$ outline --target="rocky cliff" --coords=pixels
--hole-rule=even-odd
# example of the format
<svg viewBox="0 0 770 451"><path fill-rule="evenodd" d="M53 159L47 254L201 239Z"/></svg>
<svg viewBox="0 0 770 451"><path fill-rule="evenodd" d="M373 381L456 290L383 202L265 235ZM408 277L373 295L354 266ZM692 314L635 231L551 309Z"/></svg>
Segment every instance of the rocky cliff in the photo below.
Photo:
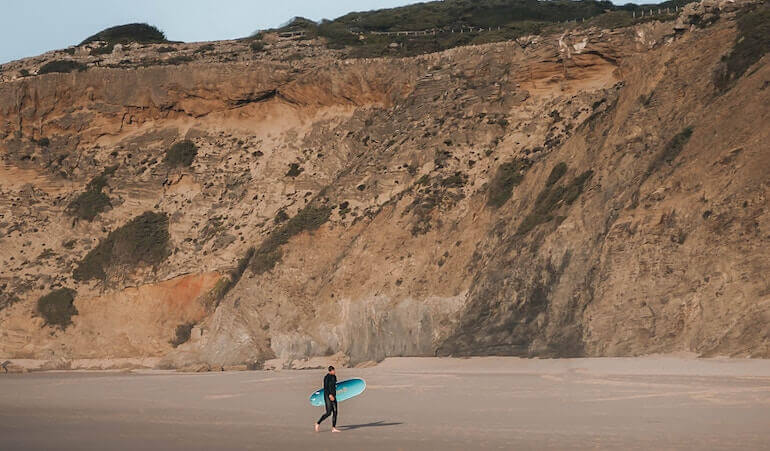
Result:
<svg viewBox="0 0 770 451"><path fill-rule="evenodd" d="M296 41L267 36L264 48L242 40L192 44L119 46L101 55L92 44L3 65L0 97L0 357L69 360L161 357L165 367L285 364L334 354L354 363L405 355L613 356L682 351L701 354L770 357L770 70L764 41L749 32L767 24L768 3L703 3L688 5L675 22L652 21L614 30L573 26L557 33L406 58L353 59L314 40ZM76 62L81 70L36 75L45 64L63 59Z"/></svg>

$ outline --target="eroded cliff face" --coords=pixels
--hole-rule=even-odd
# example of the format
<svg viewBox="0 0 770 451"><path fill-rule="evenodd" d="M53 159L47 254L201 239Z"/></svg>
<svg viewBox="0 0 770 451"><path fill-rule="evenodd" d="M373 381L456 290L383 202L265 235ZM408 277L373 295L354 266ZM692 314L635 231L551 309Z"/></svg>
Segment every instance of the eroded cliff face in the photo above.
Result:
<svg viewBox="0 0 770 451"><path fill-rule="evenodd" d="M0 262L0 356L45 359L164 357L164 366L259 364L276 358L279 365L316 356L343 355L353 364L398 355L449 355L606 356L685 351L708 355L770 356L770 219L767 198L770 187L770 67L764 57L725 91L715 88L715 74L736 40L735 11L725 11L705 27L653 22L617 30L578 30L403 59L349 60L312 42L277 42L265 52L253 55L245 43L221 41L198 53L192 43L176 49L196 56L185 64L136 67L154 47L120 49L106 59L126 66L8 80L0 85ZM116 230L148 211L165 214L169 244L158 262L102 259L104 277L83 278L83 259L102 242L119 240ZM47 324L38 311L38 298L60 287L73 289L76 313L64 328ZM69 206L101 173L110 207L90 221L74 218ZM198 148L191 166L174 166L164 159L168 147L186 138ZM113 246L113 252L132 253L132 243ZM46 60L41 58L12 64L28 67Z"/></svg>

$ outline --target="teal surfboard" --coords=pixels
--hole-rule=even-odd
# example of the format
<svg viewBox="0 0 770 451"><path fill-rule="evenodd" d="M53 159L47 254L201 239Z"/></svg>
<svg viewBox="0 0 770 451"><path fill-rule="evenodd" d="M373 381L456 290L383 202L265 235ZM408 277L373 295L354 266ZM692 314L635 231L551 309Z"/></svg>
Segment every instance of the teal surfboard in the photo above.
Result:
<svg viewBox="0 0 770 451"><path fill-rule="evenodd" d="M366 384L364 380L359 378L355 378L336 383L336 398L338 402L344 401L359 395L365 390ZM324 389L319 389L310 396L310 403L314 406L325 406L324 395Z"/></svg>

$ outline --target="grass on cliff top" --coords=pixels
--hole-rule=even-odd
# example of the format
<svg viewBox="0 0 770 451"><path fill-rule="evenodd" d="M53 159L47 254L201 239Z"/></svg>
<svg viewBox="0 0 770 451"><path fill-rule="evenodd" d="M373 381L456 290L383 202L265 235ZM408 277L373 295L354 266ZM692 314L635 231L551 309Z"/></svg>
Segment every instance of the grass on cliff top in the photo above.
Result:
<svg viewBox="0 0 770 451"><path fill-rule="evenodd" d="M284 224L273 231L265 240L256 251L253 256L250 263L252 271L256 274L261 274L272 270L281 259L283 254L280 247L288 242L290 238L305 231L317 230L322 225L328 221L331 214L332 208L327 206L317 207L308 205L301 210Z"/></svg>
<svg viewBox="0 0 770 451"><path fill-rule="evenodd" d="M517 159L502 164L498 169L488 188L488 194L487 205L493 208L499 208L509 200L512 195L514 187L520 184L529 165L528 160Z"/></svg>
<svg viewBox="0 0 770 451"><path fill-rule="evenodd" d="M168 149L164 160L169 166L176 167L182 166L187 167L191 166L198 152L197 146L191 140L184 140L174 144Z"/></svg>
<svg viewBox="0 0 770 451"><path fill-rule="evenodd" d="M567 165L563 163L556 164L550 174L542 191L538 194L531 212L524 218L516 233L520 235L525 235L539 225L549 222L555 218L554 213L563 205L571 205L579 197L583 190L586 182L593 176L593 171L588 170L576 177L569 183L565 185L557 185L557 182L562 179L567 169Z"/></svg>
<svg viewBox="0 0 770 451"><path fill-rule="evenodd" d="M741 13L737 21L737 35L732 51L722 59L722 63L715 75L715 85L718 92L725 92L734 86L737 80L745 74L747 70L762 58L766 53L770 52L770 2L766 1Z"/></svg>
<svg viewBox="0 0 770 451"><path fill-rule="evenodd" d="M112 44L142 43L146 44L153 43L163 43L168 42L164 33L155 27L144 23L133 23L111 27L103 30L87 38L78 45L83 45L98 41L103 41Z"/></svg>
<svg viewBox="0 0 770 451"><path fill-rule="evenodd" d="M95 279L102 280L108 279L108 270L121 268L129 270L140 265L157 265L167 258L169 254L169 224L167 214L148 211L136 217L124 225L112 232L84 257L78 265L73 274L75 280L84 281Z"/></svg>
<svg viewBox="0 0 770 451"><path fill-rule="evenodd" d="M365 12L352 12L332 21L341 24L355 31L395 31L437 29L458 29L462 26L485 27L504 27L512 22L529 21L555 22L592 17L615 8L610 1L594 1L590 0L577 2L560 0L545 2L533 0L461 0L459 1L435 1Z"/></svg>
<svg viewBox="0 0 770 451"><path fill-rule="evenodd" d="M590 0L578 1L555 0L546 2L534 0L456 0L425 2L399 7L363 12L353 12L331 21L325 20L319 23L302 18L296 18L285 27L276 31L304 31L307 38L321 37L325 39L328 47L335 49L350 48L352 57L410 56L436 52L459 46L480 44L514 39L524 35L540 34L547 28L564 21L589 19L611 11L629 8L614 6L611 2ZM375 35L371 32L421 31L434 29L444 31L424 36ZM468 32L469 27L487 29L483 32ZM365 38L361 40L356 33L363 33ZM398 47L390 47L390 43L397 43Z"/></svg>
<svg viewBox="0 0 770 451"><path fill-rule="evenodd" d="M527 35L534 35L542 33L553 24L549 22L522 21L513 23L492 31L455 33L440 33L421 36L391 36L367 34L364 40L356 40L354 44L349 44L346 39L344 43L320 34L327 38L327 45L332 48L351 48L350 56L356 58L397 57L409 57L424 54L438 52L460 46L475 45L511 40ZM395 48L391 47L392 42L399 45ZM349 36L356 36L348 33Z"/></svg>
<svg viewBox="0 0 770 451"><path fill-rule="evenodd" d="M39 299L37 303L37 312L45 321L46 325L56 326L64 329L72 323L71 319L73 315L77 315L78 312L74 305L74 301L76 293L74 290L67 288L62 288L53 291Z"/></svg>
<svg viewBox="0 0 770 451"><path fill-rule="evenodd" d="M46 63L38 70L37 74L40 75L51 73L67 73L75 71L84 71L88 68L85 64L71 60L55 60Z"/></svg>

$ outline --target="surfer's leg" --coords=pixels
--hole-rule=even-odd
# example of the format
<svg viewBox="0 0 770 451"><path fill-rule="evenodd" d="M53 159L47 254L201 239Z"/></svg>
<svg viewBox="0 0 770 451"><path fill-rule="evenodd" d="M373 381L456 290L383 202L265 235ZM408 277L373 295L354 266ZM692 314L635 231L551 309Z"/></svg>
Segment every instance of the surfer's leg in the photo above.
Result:
<svg viewBox="0 0 770 451"><path fill-rule="evenodd" d="M325 413L321 416L317 423L318 424L319 424L332 414L333 409L332 405L337 403L331 403L330 401L326 400L326 409ZM336 411L336 407L334 410ZM335 413L335 417L336 419L336 415Z"/></svg>
<svg viewBox="0 0 770 451"><path fill-rule="evenodd" d="M338 405L336 399L332 404L332 410L333 414L332 419L332 426L336 428L337 421L338 409Z"/></svg>

